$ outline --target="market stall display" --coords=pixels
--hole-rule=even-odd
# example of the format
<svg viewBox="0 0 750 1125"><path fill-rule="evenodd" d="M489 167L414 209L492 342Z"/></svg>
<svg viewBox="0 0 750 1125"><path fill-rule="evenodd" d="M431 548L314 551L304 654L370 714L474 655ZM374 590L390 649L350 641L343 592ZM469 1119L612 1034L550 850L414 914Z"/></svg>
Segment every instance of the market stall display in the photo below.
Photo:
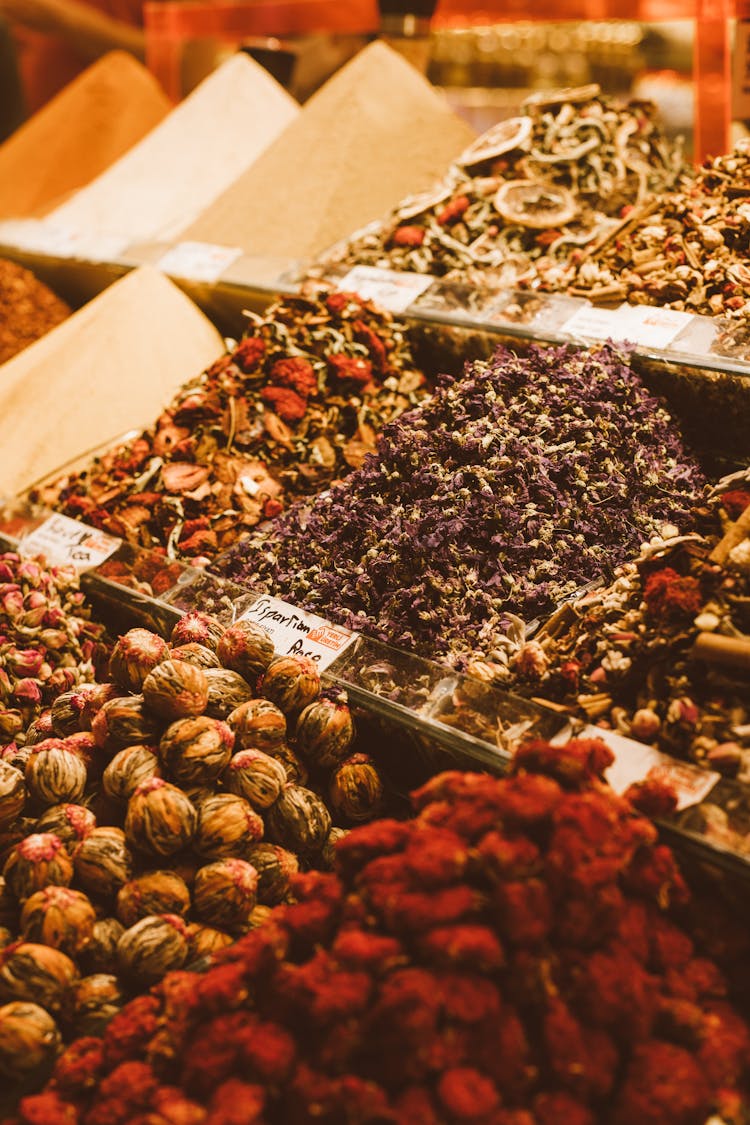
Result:
<svg viewBox="0 0 750 1125"><path fill-rule="evenodd" d="M23 125L0 146L0 219L38 216L95 178L162 121L171 108L170 102L150 73L128 53L117 51L106 54L93 64Z"/></svg>
<svg viewBox="0 0 750 1125"><path fill-rule="evenodd" d="M61 1055L45 1091L22 1101L16 1122L27 1125L45 1120L126 1121L154 1112L200 1123L231 1121L456 1122L610 1125L678 1125L736 1116L745 1104L750 1030L734 1004L732 991L689 917L689 890L669 849L659 843L654 827L597 780L610 752L595 739L557 747L533 742L517 758L513 777L502 781L476 774L443 773L414 794L415 819L377 821L348 835L337 847L336 874L299 875L292 883L297 903L275 911L264 926L220 954L205 976L172 972L151 994L126 1006L99 1038L79 1038ZM23 1033L10 1012L1 1061L12 1069ZM42 1034L33 1024L26 1037L37 1044Z"/></svg>
<svg viewBox="0 0 750 1125"><path fill-rule="evenodd" d="M70 315L71 309L31 272L11 261L0 258L0 366L8 360L61 323Z"/></svg>
<svg viewBox="0 0 750 1125"><path fill-rule="evenodd" d="M265 254L296 259L319 253L340 238L382 214L407 193L429 189L448 164L474 136L469 127L451 112L446 102L410 64L383 43L374 43L363 50L308 100L299 116L252 166L187 228L180 231L182 238L243 248L248 254Z"/></svg>
<svg viewBox="0 0 750 1125"><path fill-rule="evenodd" d="M514 613L528 619L549 612L580 585L607 572L667 520L689 527L691 506L700 499L704 478L699 465L683 446L678 427L661 403L648 394L622 351L609 344L593 350L532 348L524 357L499 349L492 360L469 365L462 379L446 382L427 403L384 428L375 454L344 481L309 503L303 501L269 525L246 537L211 568L214 572L271 592L331 620L404 649L460 662L476 651L489 656Z"/></svg>
<svg viewBox="0 0 750 1125"><path fill-rule="evenodd" d="M208 77L154 129L94 181L48 215L50 223L87 239L95 259L97 238L108 237L120 240L123 249L132 243L170 237L186 226L260 156L264 149L293 121L298 111L296 103L266 71L246 55L240 53L230 58Z"/></svg>
<svg viewBox="0 0 750 1125"><path fill-rule="evenodd" d="M8 498L67 461L128 430L156 412L186 377L222 354L222 338L195 305L164 277L148 268L127 275L3 366L0 381L0 494Z"/></svg>

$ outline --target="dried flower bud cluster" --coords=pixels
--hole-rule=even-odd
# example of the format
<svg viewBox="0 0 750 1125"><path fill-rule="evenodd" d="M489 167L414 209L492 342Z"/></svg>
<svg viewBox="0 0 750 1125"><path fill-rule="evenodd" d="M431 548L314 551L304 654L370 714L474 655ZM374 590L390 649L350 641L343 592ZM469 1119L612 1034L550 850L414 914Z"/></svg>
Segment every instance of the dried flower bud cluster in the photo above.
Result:
<svg viewBox="0 0 750 1125"><path fill-rule="evenodd" d="M674 860L652 826L596 780L611 759L605 744L589 739L557 748L534 742L519 754L512 779L456 773L439 775L414 795L417 812L413 821L382 820L356 830L337 846L337 875L302 874L293 882L298 903L276 909L263 927L222 952L205 975L174 973L115 1017L100 1040L84 1038L67 1047L43 1093L23 1099L15 1125L51 1120L76 1122L137 1121L148 1115L208 1125L221 1122L381 1122L396 1125L697 1125L709 1118L740 1121L747 1108L750 1030L733 1006L724 976L680 920L689 894Z"/></svg>
<svg viewBox="0 0 750 1125"><path fill-rule="evenodd" d="M34 492L35 499L116 535L141 548L155 548L159 553L138 576L158 591L169 578L168 561L179 557L201 564L258 523L281 512L290 498L314 493L361 462L374 447L375 434L386 423L424 398L430 388L413 363L403 326L356 295L335 293L277 301L263 316L254 316L247 337L196 381L184 387L150 429L92 461L86 469ZM132 576L123 570L122 578L132 583ZM114 562L107 572L119 573Z"/></svg>
<svg viewBox="0 0 750 1125"><path fill-rule="evenodd" d="M0 259L0 365L5 362L64 321L71 313L71 309L32 273L18 264L5 259Z"/></svg>
<svg viewBox="0 0 750 1125"><path fill-rule="evenodd" d="M558 600L626 558L667 519L686 524L689 510L701 494L704 478L696 461L684 449L678 429L662 404L648 394L621 351L607 345L592 351L534 348L523 359L500 349L491 362L475 362L463 379L443 386L429 402L384 429L377 453L346 480L308 504L300 505L238 544L211 569L272 591L353 629L425 655L461 656L490 646L504 630L509 612L527 617L550 612Z"/></svg>

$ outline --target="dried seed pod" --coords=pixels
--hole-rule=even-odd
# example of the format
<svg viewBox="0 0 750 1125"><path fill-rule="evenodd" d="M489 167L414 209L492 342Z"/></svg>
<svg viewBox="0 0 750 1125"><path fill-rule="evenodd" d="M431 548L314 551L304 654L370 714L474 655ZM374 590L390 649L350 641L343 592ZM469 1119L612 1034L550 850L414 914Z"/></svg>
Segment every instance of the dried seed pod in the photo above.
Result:
<svg viewBox="0 0 750 1125"><path fill-rule="evenodd" d="M91 810L81 805L66 803L48 807L35 823L35 833L53 833L59 837L69 852L96 826L96 818Z"/></svg>
<svg viewBox="0 0 750 1125"><path fill-rule="evenodd" d="M133 628L119 638L112 651L109 664L109 673L117 685L126 691L140 692L143 682L154 667L169 657L169 647L164 639L157 634L142 628Z"/></svg>
<svg viewBox="0 0 750 1125"><path fill-rule="evenodd" d="M320 691L320 675L316 664L306 656L286 655L278 657L272 661L259 684L260 694L273 702L287 715L296 715L316 699Z"/></svg>
<svg viewBox="0 0 750 1125"><path fill-rule="evenodd" d="M90 730L91 715L87 707L88 697L96 690L97 684L81 684L69 691L61 693L52 703L51 710L51 717L54 734L61 737L81 731Z"/></svg>
<svg viewBox="0 0 750 1125"><path fill-rule="evenodd" d="M36 892L25 900L19 921L24 940L48 945L60 950L71 957L76 957L91 939L96 918L95 909L85 894L67 887L51 886Z"/></svg>
<svg viewBox="0 0 750 1125"><path fill-rule="evenodd" d="M282 711L268 699L252 699L233 710L226 720L235 733L238 746L243 749L250 748L259 749L269 753L286 742L287 725L286 718Z"/></svg>
<svg viewBox="0 0 750 1125"><path fill-rule="evenodd" d="M335 812L343 818L356 823L372 819L380 810L384 792L382 779L372 759L366 754L359 753L351 756L338 767L330 779L329 794L331 805Z"/></svg>
<svg viewBox="0 0 750 1125"><path fill-rule="evenodd" d="M241 859L231 858L217 861L201 868L196 874L193 890L193 906L196 916L209 925L232 930L246 922L257 901L257 874L252 865Z"/></svg>
<svg viewBox="0 0 750 1125"><path fill-rule="evenodd" d="M79 756L58 739L49 739L36 745L26 765L25 776L26 785L31 796L44 805L54 805L65 802L76 803L83 795L86 787L87 775L86 767Z"/></svg>
<svg viewBox="0 0 750 1125"><path fill-rule="evenodd" d="M76 1036L100 1036L108 1023L123 1007L127 998L116 975L97 973L82 978L75 982L69 990L65 1000L63 1019L75 1032Z"/></svg>
<svg viewBox="0 0 750 1125"><path fill-rule="evenodd" d="M152 984L161 979L167 972L181 968L185 962L188 954L187 927L183 920L175 915L165 914L146 916L124 931L117 945L117 961L120 973L125 977L135 981L141 986Z"/></svg>
<svg viewBox="0 0 750 1125"><path fill-rule="evenodd" d="M117 944L124 931L124 927L116 918L108 917L95 922L92 938L80 957L81 965L90 973L115 973L117 966L117 959L116 954Z"/></svg>
<svg viewBox="0 0 750 1125"><path fill-rule="evenodd" d="M217 668L221 666L218 656L212 649L198 643L193 642L171 648L171 658L193 665L202 669Z"/></svg>
<svg viewBox="0 0 750 1125"><path fill-rule="evenodd" d="M4 826L13 823L22 812L26 799L26 787L23 774L16 768L5 760L0 760L0 825Z"/></svg>
<svg viewBox="0 0 750 1125"><path fill-rule="evenodd" d="M160 762L155 750L145 745L135 745L120 750L111 760L105 769L102 778L103 792L110 798L117 801L128 801L138 787L144 782L153 778L162 776Z"/></svg>
<svg viewBox="0 0 750 1125"><path fill-rule="evenodd" d="M326 870L335 870L336 846L339 841L347 836L349 830L334 826L330 831L327 839L320 854L320 859L321 867Z"/></svg>
<svg viewBox="0 0 750 1125"><path fill-rule="evenodd" d="M178 719L202 714L208 701L208 685L203 671L194 665L183 661L168 659L163 661L152 670L143 682L142 692L146 706L164 719L171 722Z"/></svg>
<svg viewBox="0 0 750 1125"><path fill-rule="evenodd" d="M295 730L295 744L300 753L314 766L326 769L333 768L345 759L353 741L355 733L353 721L349 707L344 703L325 698L320 698L308 705L299 716Z"/></svg>
<svg viewBox="0 0 750 1125"><path fill-rule="evenodd" d="M159 751L166 768L174 779L184 785L201 786L214 781L220 776L230 760L235 739L234 733L226 723L206 715L178 720L170 725L160 740Z"/></svg>
<svg viewBox="0 0 750 1125"><path fill-rule="evenodd" d="M125 821L125 833L128 840L140 849L160 855L168 855L178 851L190 843L196 832L198 817L195 808L182 790L159 778L154 778L138 787L129 801Z"/></svg>
<svg viewBox="0 0 750 1125"><path fill-rule="evenodd" d="M204 674L208 682L208 701L205 708L205 713L215 718L226 719L230 713L243 703L251 700L254 696L253 690L244 678L236 672L223 668L205 669Z"/></svg>
<svg viewBox="0 0 750 1125"><path fill-rule="evenodd" d="M218 644L225 631L225 627L214 617L199 611L192 611L187 613L175 624L170 637L170 645L179 646L195 643L215 651Z"/></svg>
<svg viewBox="0 0 750 1125"><path fill-rule="evenodd" d="M319 796L311 790L295 784L287 784L279 798L268 811L266 821L269 836L275 841L294 852L306 855L320 850L327 839L331 826L331 818L327 808Z"/></svg>
<svg viewBox="0 0 750 1125"><path fill-rule="evenodd" d="M246 850L245 858L256 870L258 877L258 898L260 903L271 906L279 903L289 894L291 879L299 872L299 863L296 855L278 845L263 843L259 843Z"/></svg>
<svg viewBox="0 0 750 1125"><path fill-rule="evenodd" d="M22 1001L13 1001L0 1007L0 1072L14 1082L21 1076L28 1075L49 1062L59 1053L62 1041L56 1022L50 1014L39 1004Z"/></svg>
<svg viewBox="0 0 750 1125"><path fill-rule="evenodd" d="M287 781L300 785L306 785L309 775L308 769L304 762L294 752L288 745L275 748L270 754L285 767L287 777Z"/></svg>
<svg viewBox="0 0 750 1125"><path fill-rule="evenodd" d="M98 897L108 898L116 893L122 885L132 877L133 857L123 831L115 826L103 826L92 829L72 853L76 879L87 892Z"/></svg>
<svg viewBox="0 0 750 1125"><path fill-rule="evenodd" d="M257 749L244 749L233 756L225 772L224 781L229 791L247 800L254 809L267 809L278 798L287 780L286 770L281 762Z"/></svg>
<svg viewBox="0 0 750 1125"><path fill-rule="evenodd" d="M216 859L242 855L249 844L262 839L264 831L263 821L246 800L233 794L216 794L201 803L198 815L198 824L193 844L196 853L204 858Z"/></svg>
<svg viewBox="0 0 750 1125"><path fill-rule="evenodd" d="M180 876L171 871L158 870L144 873L131 880L122 887L117 895L116 910L117 917L125 927L129 927L148 915L167 914L186 915L190 907L190 895L187 885Z"/></svg>
<svg viewBox="0 0 750 1125"><path fill-rule="evenodd" d="M57 1011L63 1003L65 992L78 976L76 965L67 955L49 945L20 941L9 946L0 953L0 995L7 999L24 1000L39 1004L53 1012Z"/></svg>
<svg viewBox="0 0 750 1125"><path fill-rule="evenodd" d="M187 964L191 963L211 956L234 942L234 938L223 931L201 923L190 923L187 928L188 936L188 949Z"/></svg>
<svg viewBox="0 0 750 1125"><path fill-rule="evenodd" d="M49 885L68 886L73 879L73 862L60 838L52 833L34 833L18 843L9 856L4 866L3 873L8 888L21 903L36 891L40 890Z"/></svg>
<svg viewBox="0 0 750 1125"><path fill-rule="evenodd" d="M116 697L104 703L95 716L92 723L92 729L97 745L111 754L130 745L155 743L158 739L161 725L157 717L145 709L142 695Z"/></svg>
<svg viewBox="0 0 750 1125"><path fill-rule="evenodd" d="M273 660L275 655L274 645L268 633L257 624L246 619L237 622L226 629L216 647L217 654L223 666L236 672L252 683L265 671Z"/></svg>

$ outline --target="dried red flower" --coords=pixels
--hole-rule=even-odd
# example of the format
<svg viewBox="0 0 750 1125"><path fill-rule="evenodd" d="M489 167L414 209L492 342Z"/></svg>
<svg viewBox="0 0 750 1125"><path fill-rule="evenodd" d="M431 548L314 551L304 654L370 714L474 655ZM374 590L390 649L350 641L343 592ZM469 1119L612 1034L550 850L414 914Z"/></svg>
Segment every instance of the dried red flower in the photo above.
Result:
<svg viewBox="0 0 750 1125"><path fill-rule="evenodd" d="M739 517L750 504L750 491L743 489L735 489L724 492L720 497L722 505L732 520L737 520Z"/></svg>
<svg viewBox="0 0 750 1125"><path fill-rule="evenodd" d="M299 421L304 415L306 411L306 401L295 392L284 387L266 386L261 392L260 397L281 419L288 423Z"/></svg>
<svg viewBox="0 0 750 1125"><path fill-rule="evenodd" d="M28 1125L79 1125L81 1120L76 1106L64 1100L54 1090L23 1098L19 1105L20 1120Z"/></svg>
<svg viewBox="0 0 750 1125"><path fill-rule="evenodd" d="M644 584L643 597L649 612L655 618L662 621L678 621L687 617L693 617L700 611L703 600L698 580L691 576L681 576L672 567L664 567L648 576Z"/></svg>
<svg viewBox="0 0 750 1125"><path fill-rule="evenodd" d="M363 320L359 319L353 323L353 330L355 338L367 348L372 365L379 373L383 373L386 367L388 355L386 347L383 341Z"/></svg>
<svg viewBox="0 0 750 1125"><path fill-rule="evenodd" d="M479 1071L471 1067L454 1067L443 1074L437 1083L437 1092L441 1103L452 1119L458 1121L470 1121L487 1116L499 1107L500 1097L493 1082Z"/></svg>
<svg viewBox="0 0 750 1125"><path fill-rule="evenodd" d="M636 809L644 815L653 818L662 817L667 815L676 809L678 801L677 793L670 784L657 778L648 778L642 781L631 784L624 795Z"/></svg>
<svg viewBox="0 0 750 1125"><path fill-rule="evenodd" d="M311 364L306 360L300 357L292 357L277 360L272 366L270 372L270 381L277 385L289 388L305 399L317 389L317 378Z"/></svg>
<svg viewBox="0 0 750 1125"><path fill-rule="evenodd" d="M229 1079L218 1087L213 1093L209 1104L206 1125L252 1125L263 1120L263 1115L266 1103L266 1093L262 1086L237 1079Z"/></svg>
<svg viewBox="0 0 750 1125"><path fill-rule="evenodd" d="M333 375L342 381L349 380L359 384L365 385L372 380L372 365L369 360L362 357L352 357L342 354L334 354L327 357L328 364Z"/></svg>
<svg viewBox="0 0 750 1125"><path fill-rule="evenodd" d="M705 1120L711 1109L710 1087L697 1061L687 1050L669 1043L652 1040L636 1046L630 1061L623 1086L619 1091L610 1119L612 1125L663 1125L668 1122L672 1125L688 1125Z"/></svg>
<svg viewBox="0 0 750 1125"><path fill-rule="evenodd" d="M255 370L262 361L266 353L266 346L264 340L258 337L248 336L240 342L232 354L232 360L246 373Z"/></svg>

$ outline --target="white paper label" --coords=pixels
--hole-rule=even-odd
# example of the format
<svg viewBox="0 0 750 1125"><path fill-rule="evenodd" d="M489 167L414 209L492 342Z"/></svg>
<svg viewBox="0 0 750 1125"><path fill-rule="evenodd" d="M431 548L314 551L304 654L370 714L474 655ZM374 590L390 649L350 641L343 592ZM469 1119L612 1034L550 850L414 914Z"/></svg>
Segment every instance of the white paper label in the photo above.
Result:
<svg viewBox="0 0 750 1125"><path fill-rule="evenodd" d="M389 311L399 313L406 311L420 295L428 289L435 280L432 276L412 273L403 273L375 267L355 266L342 278L338 280L337 285L340 290L356 292L362 298L372 300Z"/></svg>
<svg viewBox="0 0 750 1125"><path fill-rule="evenodd" d="M11 220L0 224L0 241L25 251L54 257L87 259L93 261L109 261L119 256L124 250L128 242L126 238L109 235L105 236L73 231L56 225L50 220Z"/></svg>
<svg viewBox="0 0 750 1125"><path fill-rule="evenodd" d="M263 596L241 615L240 620L247 619L256 622L267 632L273 641L277 654L304 655L315 661L321 671L325 669L353 643L358 634L330 623L318 616L304 611L282 600L268 596Z"/></svg>
<svg viewBox="0 0 750 1125"><path fill-rule="evenodd" d="M63 515L56 514L50 517L20 541L20 550L27 555L43 554L51 565L71 565L80 573L100 565L119 548L121 540Z"/></svg>
<svg viewBox="0 0 750 1125"><path fill-rule="evenodd" d="M630 337L626 329L630 327L622 316L621 309L605 309L592 306L581 308L570 317L561 327L561 331L571 336L585 339L602 340L608 339L623 340Z"/></svg>
<svg viewBox="0 0 750 1125"><path fill-rule="evenodd" d="M623 320L623 326L628 329L628 337L641 346L666 349L693 318L693 314L671 309L640 305L641 306L624 306L617 310Z"/></svg>
<svg viewBox="0 0 750 1125"><path fill-rule="evenodd" d="M194 241L186 241L175 244L156 262L156 267L169 275L198 281L213 282L217 281L230 265L242 255L243 251L236 247L229 247Z"/></svg>

